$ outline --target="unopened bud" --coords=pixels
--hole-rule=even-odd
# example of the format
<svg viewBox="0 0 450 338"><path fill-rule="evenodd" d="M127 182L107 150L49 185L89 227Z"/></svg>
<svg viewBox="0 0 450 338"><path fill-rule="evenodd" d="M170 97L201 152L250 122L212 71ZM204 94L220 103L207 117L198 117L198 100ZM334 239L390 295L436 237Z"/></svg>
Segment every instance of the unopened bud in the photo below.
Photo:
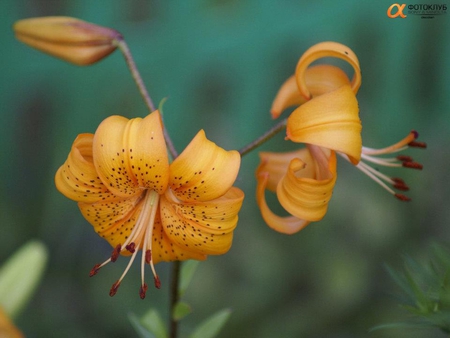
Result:
<svg viewBox="0 0 450 338"><path fill-rule="evenodd" d="M121 34L115 30L93 24L74 18L68 17L55 16L51 17L42 17L25 19L17 21L13 27L17 39L26 44L41 51L77 65L90 65L100 60L110 54L117 48L116 42L122 39Z"/></svg>

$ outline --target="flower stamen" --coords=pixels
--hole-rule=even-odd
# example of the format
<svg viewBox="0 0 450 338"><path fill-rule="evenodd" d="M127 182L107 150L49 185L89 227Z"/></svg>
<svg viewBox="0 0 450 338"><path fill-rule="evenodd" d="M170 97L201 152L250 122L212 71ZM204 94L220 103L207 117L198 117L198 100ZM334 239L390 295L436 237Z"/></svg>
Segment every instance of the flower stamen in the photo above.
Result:
<svg viewBox="0 0 450 338"><path fill-rule="evenodd" d="M411 156L403 155L399 155L395 157L385 158L376 157L379 155L383 155L395 153L406 149L410 147L426 148L426 143L422 142L416 142L415 140L418 136L417 132L413 130L403 139L393 145L380 149L362 147L361 161L355 166L376 182L395 197L402 201L409 201L410 198L402 194L397 193L388 186L390 185L395 189L403 191L409 190L408 186L403 179L396 177L390 177L380 172L365 162L368 162L387 167L403 167L421 170L424 166L417 162L415 162ZM344 154L339 154L349 161L351 160Z"/></svg>
<svg viewBox="0 0 450 338"><path fill-rule="evenodd" d="M155 285L158 289L160 286L159 278L156 273L151 256L152 235L156 214L158 209L159 195L153 189L145 192L142 210L130 235L123 244L117 244L111 255L111 257L101 264L96 264L91 270L89 275L92 276L96 275L101 268L110 262L115 262L118 258L121 252L126 251L130 252L132 255L124 271L121 276L112 286L110 290L110 296L114 296L119 288L120 284L128 272L136 257L138 250L135 249L141 248L142 252L141 265L141 286L139 292L140 298L144 299L148 287L144 280L145 263L149 264L153 273L155 281Z"/></svg>

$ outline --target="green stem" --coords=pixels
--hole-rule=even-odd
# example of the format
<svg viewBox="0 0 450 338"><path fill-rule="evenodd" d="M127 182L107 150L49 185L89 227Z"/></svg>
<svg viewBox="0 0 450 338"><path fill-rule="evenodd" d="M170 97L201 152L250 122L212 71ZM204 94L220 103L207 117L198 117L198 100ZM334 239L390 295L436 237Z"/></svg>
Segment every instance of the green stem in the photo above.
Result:
<svg viewBox="0 0 450 338"><path fill-rule="evenodd" d="M282 130L286 128L287 120L288 119L283 119L269 130L261 136L252 142L245 146L239 150L241 157L245 155L264 143L274 136Z"/></svg>
<svg viewBox="0 0 450 338"><path fill-rule="evenodd" d="M174 261L172 264L172 277L170 293L170 333L169 338L176 338L178 333L178 321L174 319L173 311L175 307L179 300L179 283L180 275L181 261Z"/></svg>
<svg viewBox="0 0 450 338"><path fill-rule="evenodd" d="M116 38L115 42L117 46L122 53L124 57L133 78L144 101L151 114L156 108L147 90L133 58L130 50L128 46L125 41L121 38ZM175 148L168 132L163 122L163 131L166 144L173 158L177 158L178 154Z"/></svg>

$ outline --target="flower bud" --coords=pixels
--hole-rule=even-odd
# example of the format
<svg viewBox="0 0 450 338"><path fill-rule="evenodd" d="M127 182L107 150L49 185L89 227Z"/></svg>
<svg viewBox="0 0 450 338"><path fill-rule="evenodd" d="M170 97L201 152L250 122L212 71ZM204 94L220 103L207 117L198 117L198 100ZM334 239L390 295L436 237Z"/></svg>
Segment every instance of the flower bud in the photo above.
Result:
<svg viewBox="0 0 450 338"><path fill-rule="evenodd" d="M111 54L117 47L115 42L123 38L120 33L112 29L95 25L75 18L58 16L52 17L44 17L24 19L16 22L13 27L17 39L26 44L41 51L77 65L90 65Z"/></svg>

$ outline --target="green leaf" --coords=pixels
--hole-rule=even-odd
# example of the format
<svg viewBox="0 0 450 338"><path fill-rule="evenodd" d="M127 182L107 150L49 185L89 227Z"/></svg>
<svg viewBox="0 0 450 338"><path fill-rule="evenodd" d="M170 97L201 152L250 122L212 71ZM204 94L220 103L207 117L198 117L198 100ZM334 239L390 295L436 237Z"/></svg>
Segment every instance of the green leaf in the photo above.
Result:
<svg viewBox="0 0 450 338"><path fill-rule="evenodd" d="M13 318L20 313L23 308L32 296L40 281L44 272L48 257L47 247L39 241L34 240L25 244L18 250L5 262L0 270L0 305L9 316Z"/></svg>
<svg viewBox="0 0 450 338"><path fill-rule="evenodd" d="M190 283L199 264L199 261L193 260L189 260L182 263L180 274L179 292L180 298L184 294L188 287Z"/></svg>
<svg viewBox="0 0 450 338"><path fill-rule="evenodd" d="M215 337L220 331L226 322L229 318L231 314L231 309L223 309L210 317L200 324L194 332L190 336L190 338L211 338Z"/></svg>
<svg viewBox="0 0 450 338"><path fill-rule="evenodd" d="M138 334L140 338L155 338L155 336L145 328L144 328L140 322L139 318L133 313L129 313L128 316L129 319L133 327Z"/></svg>
<svg viewBox="0 0 450 338"><path fill-rule="evenodd" d="M191 313L192 312L192 308L187 303L183 302L178 302L174 307L172 315L174 320L178 321L180 320Z"/></svg>
<svg viewBox="0 0 450 338"><path fill-rule="evenodd" d="M153 333L156 338L167 338L167 332L165 326L165 324L158 312L158 311L154 309L151 309L141 317L140 322L144 328L145 328L152 333Z"/></svg>

